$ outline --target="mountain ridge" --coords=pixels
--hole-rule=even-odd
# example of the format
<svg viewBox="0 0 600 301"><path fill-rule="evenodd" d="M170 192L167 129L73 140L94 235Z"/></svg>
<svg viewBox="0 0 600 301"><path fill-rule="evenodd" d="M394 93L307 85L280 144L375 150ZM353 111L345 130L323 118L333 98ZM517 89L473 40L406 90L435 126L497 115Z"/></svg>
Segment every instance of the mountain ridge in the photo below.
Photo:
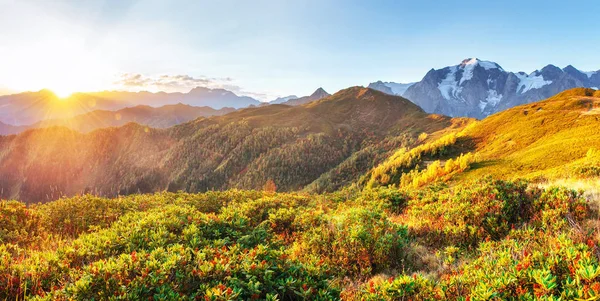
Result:
<svg viewBox="0 0 600 301"><path fill-rule="evenodd" d="M207 117L226 114L236 110L232 108L224 108L217 110L207 106L201 107L196 107L180 103L176 104L158 107L154 107L147 105L141 105L129 107L114 111L106 110L96 110L78 115L68 118L43 120L31 125L23 126L11 126L0 122L0 135L8 135L17 134L29 129L42 128L54 126L63 126L84 133L101 128L122 126L130 122L138 123L138 124L155 128L165 128L193 120L200 117Z"/></svg>
<svg viewBox="0 0 600 301"><path fill-rule="evenodd" d="M35 92L25 92L17 94L0 96L0 122L16 126L33 124L44 120L69 118L96 110L106 110L113 111L139 105L148 105L154 107L180 103L198 107L209 106L216 110L227 107L239 108L262 104L261 102L248 96L239 96L232 92L224 89L213 89L198 87L187 93L170 93L162 92L154 93L145 91L137 92L115 91L89 92L85 93L77 92L66 98L59 98L52 92L46 89Z"/></svg>
<svg viewBox="0 0 600 301"><path fill-rule="evenodd" d="M65 195L92 192L102 195L114 195L167 190L203 191L233 188L258 189L271 178L283 192L305 188L326 173L329 179L311 187L317 191L331 191L354 180L393 149L418 143L418 136L424 133L431 134L450 128L455 121L443 116L429 115L408 100L363 87L352 87L317 101L295 106L277 104L243 109L224 115L198 119L166 129L155 129L131 123L118 127L100 129L84 134L61 127L53 127L30 130L18 135L0 137L0 147L6 151L0 159L0 174L8 175L0 180L4 198L17 198L30 201L52 199Z"/></svg>
<svg viewBox="0 0 600 301"><path fill-rule="evenodd" d="M286 101L281 103L282 104L294 106L305 104L314 101L318 100L332 95L327 92L321 87L318 88L318 89L314 91L311 95L298 98L290 99Z"/></svg>

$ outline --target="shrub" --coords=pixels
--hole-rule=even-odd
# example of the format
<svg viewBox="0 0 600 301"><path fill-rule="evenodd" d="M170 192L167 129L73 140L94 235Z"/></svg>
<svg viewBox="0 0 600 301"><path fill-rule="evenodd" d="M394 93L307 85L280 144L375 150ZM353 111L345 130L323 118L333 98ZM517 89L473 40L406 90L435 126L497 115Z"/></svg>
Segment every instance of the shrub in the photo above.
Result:
<svg viewBox="0 0 600 301"><path fill-rule="evenodd" d="M293 253L295 257L305 261L328 265L339 275L348 274L360 276L367 276L374 272L379 271L385 268L399 266L403 248L407 241L407 228L392 223L383 212L361 208L344 208L333 214L326 216L322 224L318 227L307 230L294 247Z"/></svg>
<svg viewBox="0 0 600 301"><path fill-rule="evenodd" d="M21 246L28 246L40 240L45 232L40 214L37 211L29 209L25 204L15 201L0 201L0 244L4 243L15 244Z"/></svg>
<svg viewBox="0 0 600 301"><path fill-rule="evenodd" d="M494 239L500 239L508 233L511 228L527 221L531 214L531 206L535 193L527 190L527 183L522 181L503 181L486 179L478 182L461 185L438 192L432 191L426 191L409 202L409 206L403 217L410 230L425 244L433 246L455 245L463 247L472 247L487 238Z"/></svg>

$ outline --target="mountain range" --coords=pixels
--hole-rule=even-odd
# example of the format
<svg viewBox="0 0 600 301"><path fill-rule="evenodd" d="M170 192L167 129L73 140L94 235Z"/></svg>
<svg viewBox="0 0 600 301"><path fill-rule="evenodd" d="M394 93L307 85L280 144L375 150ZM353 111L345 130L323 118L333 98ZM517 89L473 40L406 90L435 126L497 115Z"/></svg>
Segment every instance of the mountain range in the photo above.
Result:
<svg viewBox="0 0 600 301"><path fill-rule="evenodd" d="M592 147L600 149L597 127L600 103L600 91L583 88L571 89L543 101L517 106L479 121L471 118L453 118L437 114L429 114L405 98L386 94L370 88L352 87L316 101L296 106L278 104L240 109L224 115L195 119L172 127L157 129L132 123L119 127L101 128L85 134L60 125L28 130L17 135L0 136L0 197L31 202L44 201L88 192L108 196L168 190L193 192L234 188L243 189L259 189L270 181L282 191L328 192L353 184L363 185L370 176L385 183L403 178L397 173L419 173L419 165L426 168L431 160L458 160L461 153L474 153L479 161L461 176L479 178L491 173L498 177L547 177L571 171ZM421 145L430 145L431 151L413 157L408 151ZM447 140L448 135L455 135L456 140Z"/></svg>
<svg viewBox="0 0 600 301"><path fill-rule="evenodd" d="M472 117L480 119L495 113L512 107L545 99L565 90L577 87L600 88L600 71L588 72L581 71L570 65L562 69L552 65L548 65L541 69L528 74L524 72L506 72L498 63L472 58L463 60L460 64L439 69L431 69L420 82L412 84L399 84L391 82L372 82L369 87L379 90L385 93L402 96L412 101L429 113L443 114L449 116L461 116Z"/></svg>
<svg viewBox="0 0 600 301"><path fill-rule="evenodd" d="M377 81L369 84L368 87L391 95L402 96L421 107L426 113L441 114L453 117L471 117L479 119L512 107L541 100L571 88L580 87L596 88L600 86L600 71L581 71L570 65L561 69L553 65L548 65L541 69L530 73L505 71L500 65L494 62L473 58L463 60L460 64L439 69L432 69L417 83L401 83ZM143 105L157 107L179 103L197 107L210 107L217 110L227 107L237 109L252 106L263 106L267 104L281 104L297 106L321 99L330 95L321 87L309 96L299 97L292 95L278 98L268 103L262 102L247 96L239 96L228 90L197 87L186 93L165 93L109 91L85 93L76 93L62 100L49 90L45 90L0 96L0 134L13 134L35 126L42 121L67 119L97 110L112 111ZM89 125L88 129L96 128L96 125ZM145 120L150 125L155 123ZM201 114L206 117L212 114Z"/></svg>
<svg viewBox="0 0 600 301"><path fill-rule="evenodd" d="M20 132L28 128L40 127L40 124L68 124L70 118L100 110L93 115L107 115L109 111L114 111L141 106L146 106L145 110L149 115L152 108L179 104L203 109L193 109L189 112L192 117L219 115L220 113L210 111L225 109L224 112L230 112L234 109L271 104L299 105L320 99L330 95L321 88L317 89L312 95L303 97L291 96L283 97L267 103L245 96L239 96L232 92L224 89L211 89L198 86L187 93L165 93L111 91L80 93L76 93L64 99L57 96L50 90L41 90L37 92L26 92L17 94L0 96L0 134L12 134ZM128 114L131 118L122 120L132 121L151 126L162 127L166 124L174 125L181 122L163 122L159 120L153 121L146 116L135 117ZM90 126L78 126L77 128L89 130L99 127L96 120L90 120ZM151 113L160 115L165 113L169 110L165 108L159 112ZM140 112L144 114L139 107L137 110L129 110L124 113ZM108 118L98 117L105 122ZM109 127L116 122L108 122ZM123 122L117 122L117 126Z"/></svg>
<svg viewBox="0 0 600 301"><path fill-rule="evenodd" d="M374 89L385 93L387 94L402 96L410 86L414 85L416 83L402 83L388 82L379 81L368 84L368 88Z"/></svg>
<svg viewBox="0 0 600 301"><path fill-rule="evenodd" d="M220 109L228 107L236 109L261 104L258 100L245 96L239 96L232 92L222 89L212 89L197 87L186 93L165 93L109 91L85 93L76 93L62 100L49 90L43 90L36 92L28 92L11 95L0 96L0 122L17 126L30 125L44 120L63 119L72 117L97 110L106 110L113 111L141 105L156 107L168 105L174 105L179 103L197 107L210 107L214 109Z"/></svg>
<svg viewBox="0 0 600 301"><path fill-rule="evenodd" d="M288 95L290 96L280 97L279 97L273 100L268 102L268 104L280 104L288 101L292 99L296 99L299 97L295 95Z"/></svg>
<svg viewBox="0 0 600 301"><path fill-rule="evenodd" d="M197 107L181 104L167 105L156 108L145 105L136 106L115 111L101 110L97 110L79 115L69 118L44 120L28 126L13 126L0 123L0 135L5 135L16 134L29 129L40 128L55 126L63 126L84 133L101 128L122 126L128 123L132 122L155 128L165 128L190 121L200 117L219 116L235 111L233 108L224 108L217 110L210 107Z"/></svg>
<svg viewBox="0 0 600 301"><path fill-rule="evenodd" d="M0 175L1 197L33 201L54 199L61 196L89 192L105 195L112 195L169 190L201 191L232 188L259 189L269 180L273 180L282 192L307 188L311 191L331 191L354 181L398 147L411 146L418 142L418 136L424 134L435 136L437 131L445 131L465 121L427 113L406 99L365 88L353 87L316 101L296 106L277 104L243 109L225 115L198 119L165 129L155 129L133 123L120 127L105 128L85 133L57 126L30 130L17 135L0 136Z"/></svg>
<svg viewBox="0 0 600 301"><path fill-rule="evenodd" d="M320 87L311 94L312 95L302 97L298 97L294 95L285 97L278 98L268 103L269 104L282 104L294 106L305 104L314 101L330 96L330 94Z"/></svg>

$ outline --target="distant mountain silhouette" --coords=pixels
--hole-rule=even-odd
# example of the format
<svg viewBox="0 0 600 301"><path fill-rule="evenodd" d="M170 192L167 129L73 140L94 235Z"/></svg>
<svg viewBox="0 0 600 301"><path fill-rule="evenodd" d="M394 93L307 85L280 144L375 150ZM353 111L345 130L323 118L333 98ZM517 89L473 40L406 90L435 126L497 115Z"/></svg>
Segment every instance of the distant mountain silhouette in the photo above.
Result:
<svg viewBox="0 0 600 301"><path fill-rule="evenodd" d="M295 106L304 104L324 98L330 96L330 94L326 92L323 88L319 88L309 96L307 96L299 98L290 99L286 101L281 103L282 104Z"/></svg>
<svg viewBox="0 0 600 301"><path fill-rule="evenodd" d="M144 105L123 109L116 111L97 110L70 118L65 119L41 121L31 126L31 128L36 128L54 126L62 126L82 132L87 132L97 129L107 127L122 126L128 123L133 122L155 128L165 128L190 121L200 117L219 116L235 111L233 108L224 108L217 110L207 106L202 107L198 107L182 104L177 104L173 105L168 105L156 108Z"/></svg>
<svg viewBox="0 0 600 301"><path fill-rule="evenodd" d="M68 98L62 99L49 90L43 90L36 92L28 92L11 95L0 96L0 122L11 125L30 125L45 120L70 118L85 113L97 110L106 110L113 111L129 107L144 105L155 107L180 103L198 107L207 106L218 110L225 107L240 108L262 104L258 100L245 96L238 96L232 92L222 89L211 89L198 87L193 89L188 93L164 93L107 91L87 93L75 93Z"/></svg>

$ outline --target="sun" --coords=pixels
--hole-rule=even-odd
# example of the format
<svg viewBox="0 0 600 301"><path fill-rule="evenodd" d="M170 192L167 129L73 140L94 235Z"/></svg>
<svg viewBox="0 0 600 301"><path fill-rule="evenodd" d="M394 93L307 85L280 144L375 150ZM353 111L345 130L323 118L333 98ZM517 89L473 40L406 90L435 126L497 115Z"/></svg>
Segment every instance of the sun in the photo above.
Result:
<svg viewBox="0 0 600 301"><path fill-rule="evenodd" d="M52 88L51 90L57 97L61 99L65 99L71 96L74 92L73 90L67 89L56 88Z"/></svg>

